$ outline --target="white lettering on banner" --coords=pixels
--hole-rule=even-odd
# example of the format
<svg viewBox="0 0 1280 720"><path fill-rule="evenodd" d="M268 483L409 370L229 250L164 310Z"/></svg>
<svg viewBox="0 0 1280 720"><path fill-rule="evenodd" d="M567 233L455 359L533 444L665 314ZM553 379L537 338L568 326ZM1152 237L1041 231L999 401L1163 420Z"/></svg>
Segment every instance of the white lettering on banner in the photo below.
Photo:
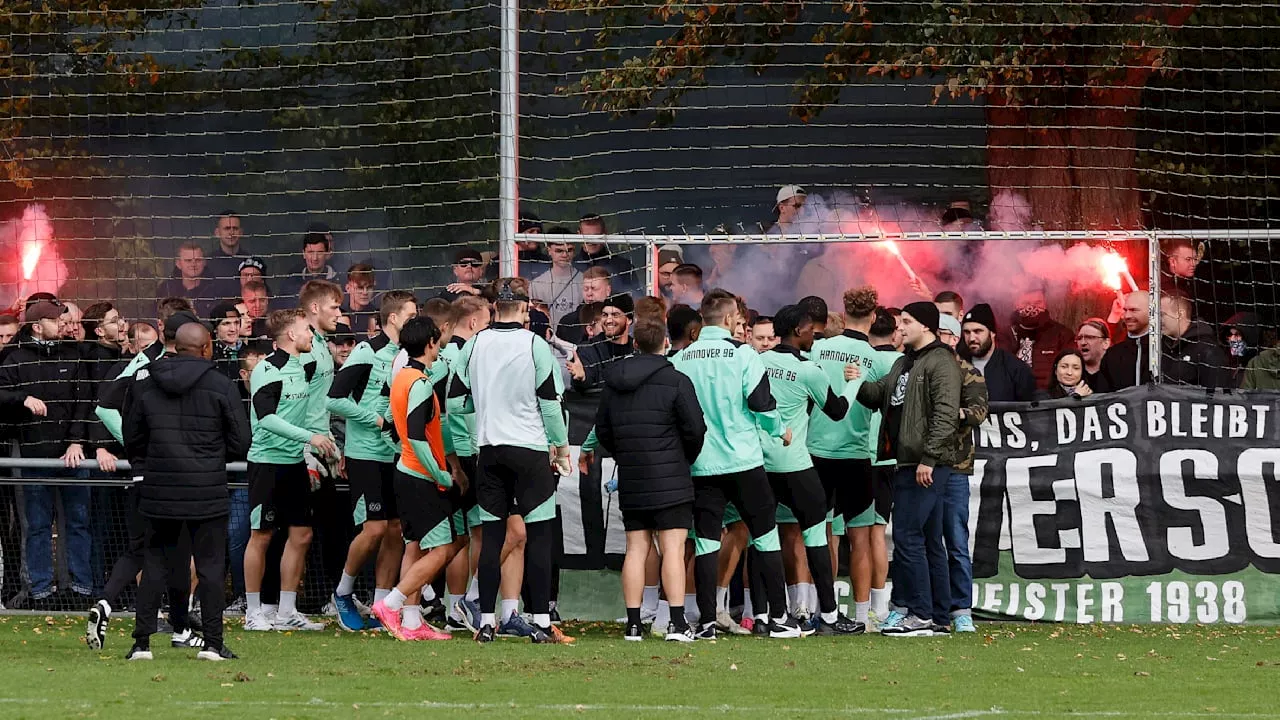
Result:
<svg viewBox="0 0 1280 720"><path fill-rule="evenodd" d="M1200 439L1225 438L1243 438L1264 439L1271 436L1267 428L1268 417L1272 407L1265 405L1230 405L1189 402L1148 400L1146 404L1147 424L1147 435L1151 438L1165 437ZM1250 423L1250 410L1254 418Z"/></svg>
<svg viewBox="0 0 1280 720"><path fill-rule="evenodd" d="M1236 580L1221 581L1152 581L1145 586L1147 598L1147 617L1142 617L1141 603L1130 604L1130 614L1125 614L1125 585L1117 581L1054 583L1047 588L1042 582L1008 583L976 582L973 596L977 601L976 609L1008 617L1036 621L1046 620L1078 623L1168 622L1182 624L1193 622L1207 624L1222 622L1233 624L1243 623L1247 618L1244 583Z"/></svg>
<svg viewBox="0 0 1280 720"><path fill-rule="evenodd" d="M1131 452L1117 448L1080 452L1075 457L1076 486L1080 503L1081 525L1080 533L1083 541L1083 555L1086 563L1110 561L1110 546L1107 529L1109 518L1117 537L1124 539L1119 544L1121 553L1128 561L1143 562L1151 559L1137 519L1136 510L1140 501L1137 477L1137 459ZM1102 466L1111 466L1112 496L1104 495Z"/></svg>
<svg viewBox="0 0 1280 720"><path fill-rule="evenodd" d="M1055 413L1059 446L1078 442L1096 442L1106 440L1117 441L1126 439L1129 431L1128 423L1123 419L1128 409L1122 404L1112 404L1105 408L1107 422L1104 426L1101 412L1103 408L1096 406L1085 406L1081 408L1058 408Z"/></svg>
<svg viewBox="0 0 1280 720"><path fill-rule="evenodd" d="M1246 450L1240 454L1237 470L1245 512L1246 535L1249 546L1256 555L1267 558L1280 558L1280 546L1275 535L1273 519L1271 514L1267 485L1272 484L1274 492L1280 492L1280 487L1277 483L1277 467L1280 462L1280 448L1256 448Z"/></svg>
<svg viewBox="0 0 1280 720"><path fill-rule="evenodd" d="M1057 500L1036 500L1031 493L1031 468L1054 467L1057 461L1057 455L1009 458L1005 466L1006 493L1009 500L1010 529L1013 542L1013 557L1016 564L1060 564L1066 562L1066 551L1061 547L1042 547L1039 543L1034 521L1037 516L1053 516L1057 514Z"/></svg>
<svg viewBox="0 0 1280 720"><path fill-rule="evenodd" d="M1001 448L1002 444L1010 448L1019 449L1027 447L1027 437L1022 428L1022 418L1018 412L990 413L987 419L980 427L978 434L978 446L983 447ZM1007 435L1002 434L1002 425L1004 431L1007 431Z"/></svg>
<svg viewBox="0 0 1280 720"><path fill-rule="evenodd" d="M1192 469L1191 478L1197 481L1212 481L1218 478L1218 458L1208 450L1174 450L1163 454L1160 459L1159 470L1164 500L1174 509L1195 512L1199 515L1204 541L1196 544L1193 527L1181 526L1169 527L1167 531L1168 551L1176 557L1188 561L1210 560L1224 555L1230 548L1225 510L1219 502L1201 495L1187 496L1182 466L1189 462Z"/></svg>

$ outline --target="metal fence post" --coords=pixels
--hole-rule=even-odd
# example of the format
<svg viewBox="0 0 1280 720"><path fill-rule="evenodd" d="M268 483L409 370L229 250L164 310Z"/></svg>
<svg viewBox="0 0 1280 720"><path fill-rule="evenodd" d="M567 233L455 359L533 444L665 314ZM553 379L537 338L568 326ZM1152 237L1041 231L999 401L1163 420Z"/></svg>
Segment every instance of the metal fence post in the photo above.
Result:
<svg viewBox="0 0 1280 720"><path fill-rule="evenodd" d="M1147 338L1149 350L1149 368L1152 383L1159 384L1161 379L1161 365L1162 343L1160 301L1161 261L1160 241L1158 234L1153 232L1148 234L1149 292L1149 333Z"/></svg>
<svg viewBox="0 0 1280 720"><path fill-rule="evenodd" d="M499 186L499 273L505 277L515 277L518 272L518 252L514 236L518 228L518 139L519 129L518 106L519 84L519 0L501 0L500 87Z"/></svg>

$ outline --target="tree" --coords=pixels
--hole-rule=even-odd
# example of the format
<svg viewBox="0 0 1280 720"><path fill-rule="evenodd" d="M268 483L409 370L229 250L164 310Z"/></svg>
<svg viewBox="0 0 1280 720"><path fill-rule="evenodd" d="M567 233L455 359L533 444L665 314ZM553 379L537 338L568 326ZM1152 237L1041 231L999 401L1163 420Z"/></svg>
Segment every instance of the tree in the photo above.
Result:
<svg viewBox="0 0 1280 720"><path fill-rule="evenodd" d="M110 117L104 119L104 97L111 97L110 112L121 114L141 109L175 87L178 79L166 75L169 66L135 46L145 30L193 22L188 11L202 6L201 0L112 0L110 4L95 0L60 0L56 2L21 0L5 3L0 16L0 90L0 201L16 201L53 194L68 196L67 179L86 179L102 167L86 159L87 126L98 132L109 132Z"/></svg>
<svg viewBox="0 0 1280 720"><path fill-rule="evenodd" d="M984 99L988 124L987 160L991 192L1011 188L1029 197L1036 220L1047 229L1141 227L1142 219L1137 152L1138 117L1145 87L1153 76L1170 74L1177 65L1182 28L1189 23L1221 30L1216 35L1229 47L1240 25L1248 21L1261 32L1277 26L1275 8L1207 8L1197 14L1198 0L1153 0L1149 2L880 2L802 3L797 0L727 3L662 1L643 7L620 0L551 0L552 10L584 12L595 21L597 46L622 41L645 49L585 75L571 90L585 93L588 107L621 113L654 107L662 123L691 89L706 85L708 68L725 63L743 63L760 70L801 44L801 62L811 68L796 82L793 114L805 122L839 99L842 89L856 79L869 77L928 78L934 82L934 101L963 97ZM658 33L656 42L635 42L638 34ZM1261 62L1241 50L1242 63Z"/></svg>

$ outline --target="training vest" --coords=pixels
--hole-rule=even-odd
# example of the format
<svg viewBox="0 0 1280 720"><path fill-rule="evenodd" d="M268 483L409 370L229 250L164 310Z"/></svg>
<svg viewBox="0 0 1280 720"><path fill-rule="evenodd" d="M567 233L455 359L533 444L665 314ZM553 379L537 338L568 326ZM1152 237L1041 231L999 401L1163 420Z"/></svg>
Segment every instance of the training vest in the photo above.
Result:
<svg viewBox="0 0 1280 720"><path fill-rule="evenodd" d="M422 462L415 447L422 448L422 437L425 439L437 468L444 469L446 464L439 403L430 383L420 364L412 361L393 378L390 395L390 409L397 434L400 439L400 455L398 466L404 472L425 479L434 481L435 476Z"/></svg>

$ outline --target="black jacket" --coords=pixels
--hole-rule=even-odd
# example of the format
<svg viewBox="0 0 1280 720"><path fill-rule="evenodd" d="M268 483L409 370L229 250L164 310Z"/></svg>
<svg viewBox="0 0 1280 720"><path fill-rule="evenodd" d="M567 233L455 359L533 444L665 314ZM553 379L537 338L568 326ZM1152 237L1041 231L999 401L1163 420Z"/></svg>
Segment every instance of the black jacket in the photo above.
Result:
<svg viewBox="0 0 1280 720"><path fill-rule="evenodd" d="M1145 335L1138 338L1127 338L1109 348L1103 358L1099 371L1098 386L1090 386L1096 392L1111 392L1140 385L1145 385L1151 382L1149 356L1149 337Z"/></svg>
<svg viewBox="0 0 1280 720"><path fill-rule="evenodd" d="M124 437L129 456L146 460L142 481L137 485L139 509L143 516L167 519L206 519L229 514L226 462L246 455L251 437L247 419L241 409L239 393L234 384L217 370L212 362L191 356L168 355L139 370L124 413Z"/></svg>
<svg viewBox="0 0 1280 720"><path fill-rule="evenodd" d="M1233 387L1227 355L1218 343L1213 327L1202 321L1194 321L1182 338L1162 338L1161 374L1163 382L1170 384L1181 384L1212 388L1222 388Z"/></svg>
<svg viewBox="0 0 1280 720"><path fill-rule="evenodd" d="M239 383L239 351L241 344L229 345L214 339L213 346L213 361L219 372L235 383Z"/></svg>
<svg viewBox="0 0 1280 720"><path fill-rule="evenodd" d="M44 343L33 340L27 325L13 341L16 345L0 366L0 404L9 405L16 403L18 407L12 419L19 424L17 431L22 456L32 458L60 458L71 443L83 443L87 440L85 420L92 404L82 377L83 367L76 343L63 341ZM21 405L29 395L45 402L47 413L45 417L35 417Z"/></svg>
<svg viewBox="0 0 1280 720"><path fill-rule="evenodd" d="M622 510L654 510L692 502L695 495L690 467L701 452L706 431L703 413L691 381L662 356L643 354L618 361L607 374L597 413L596 434L601 446L612 455L618 467L619 504Z"/></svg>
<svg viewBox="0 0 1280 720"><path fill-rule="evenodd" d="M122 351L117 348L111 348L96 342L84 342L79 344L79 350L83 365L82 378L85 385L85 395L96 405L107 382L114 380L122 368L117 367L122 359ZM123 450L91 411L84 414L89 445L86 449L86 455L91 454L92 449L103 448L118 456Z"/></svg>
<svg viewBox="0 0 1280 720"><path fill-rule="evenodd" d="M985 367L980 370L986 383L989 402L1029 402L1036 399L1036 384L1032 369L1013 354L997 346L993 351Z"/></svg>
<svg viewBox="0 0 1280 720"><path fill-rule="evenodd" d="M575 379L572 383L573 389L579 392L585 392L602 387L607 373L612 365L635 354L634 344L629 340L625 345L611 342L601 334L591 338L587 343L577 346L578 357L584 369L584 379L580 381Z"/></svg>

